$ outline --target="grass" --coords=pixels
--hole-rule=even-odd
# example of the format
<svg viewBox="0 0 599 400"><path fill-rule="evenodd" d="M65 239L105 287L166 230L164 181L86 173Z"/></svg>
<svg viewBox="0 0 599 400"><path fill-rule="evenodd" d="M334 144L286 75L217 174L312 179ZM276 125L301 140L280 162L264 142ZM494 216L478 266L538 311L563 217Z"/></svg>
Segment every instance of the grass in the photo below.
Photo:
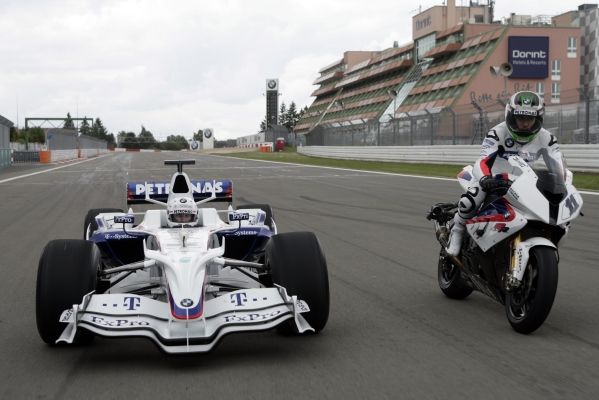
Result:
<svg viewBox="0 0 599 400"><path fill-rule="evenodd" d="M426 164L400 163L369 161L353 160L343 160L305 156L296 152L295 149L286 149L286 151L270 153L254 152L232 153L224 153L219 155L250 159L323 166L334 167L351 169L417 175L455 178L462 167L458 165L438 164ZM574 184L578 189L599 190L599 174L595 173L579 172L574 172Z"/></svg>

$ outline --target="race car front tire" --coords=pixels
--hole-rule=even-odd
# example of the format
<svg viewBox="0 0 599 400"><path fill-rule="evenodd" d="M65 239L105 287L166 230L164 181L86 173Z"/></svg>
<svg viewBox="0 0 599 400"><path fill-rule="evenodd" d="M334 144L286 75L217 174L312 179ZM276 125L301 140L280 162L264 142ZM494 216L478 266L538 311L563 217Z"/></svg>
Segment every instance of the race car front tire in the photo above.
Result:
<svg viewBox="0 0 599 400"><path fill-rule="evenodd" d="M86 215L84 220L83 231L83 239L87 241L94 231L98 229L98 227L95 218L98 214L102 213L117 212L123 212L123 209L113 208L99 208L95 209L90 209Z"/></svg>
<svg viewBox="0 0 599 400"><path fill-rule="evenodd" d="M82 240L70 239L61 239L51 241L46 245L39 260L36 291L36 321L39 334L44 342L53 346L67 325L58 321L64 310L72 308L74 304L81 304L84 295L96 289L100 259L100 253L95 243ZM83 329L78 331L74 342L80 344L89 342L93 337L92 333Z"/></svg>
<svg viewBox="0 0 599 400"><path fill-rule="evenodd" d="M271 274L272 282L281 286L287 290L288 295L296 295L298 299L307 302L310 311L301 314L316 332L322 331L328 321L329 309L329 286L326 260L316 237L312 232L292 232L279 234L272 236L266 248L266 262ZM297 332L293 320L287 320L281 327L280 332L285 333Z"/></svg>

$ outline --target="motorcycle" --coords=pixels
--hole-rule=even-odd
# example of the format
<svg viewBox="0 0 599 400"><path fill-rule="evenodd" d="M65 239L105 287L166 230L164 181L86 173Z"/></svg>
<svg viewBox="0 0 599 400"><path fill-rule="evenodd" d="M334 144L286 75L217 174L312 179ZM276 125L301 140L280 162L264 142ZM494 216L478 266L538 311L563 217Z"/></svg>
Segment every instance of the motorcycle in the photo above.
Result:
<svg viewBox="0 0 599 400"><path fill-rule="evenodd" d="M529 165L520 155L510 155L507 159L511 171L494 178L507 180L505 186L489 192L474 217L468 220L459 256L451 256L445 251L458 203L440 203L433 205L427 215L427 219L434 222L436 237L441 245L438 264L438 282L441 290L448 297L454 299L464 299L476 290L504 305L507 318L513 329L519 333L528 334L539 328L548 316L554 302L558 281L559 246L563 243L572 221L580 215L583 203L581 196L572 183L572 173L548 157L542 157L544 162L533 162ZM472 166L465 166L458 176L459 184L466 190L474 180Z"/></svg>

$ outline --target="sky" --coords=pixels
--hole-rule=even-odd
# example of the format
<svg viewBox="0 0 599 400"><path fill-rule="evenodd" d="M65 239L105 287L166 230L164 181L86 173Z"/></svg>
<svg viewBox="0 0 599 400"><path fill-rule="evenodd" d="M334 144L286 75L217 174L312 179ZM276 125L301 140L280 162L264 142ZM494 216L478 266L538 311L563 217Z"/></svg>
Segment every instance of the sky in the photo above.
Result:
<svg viewBox="0 0 599 400"><path fill-rule="evenodd" d="M289 104L294 101L299 108L310 105L319 69L341 58L344 52L352 50L377 51L392 47L394 40L401 45L411 42L411 20L418 11L442 4L444 0L425 0L412 2L393 0L163 0L37 0L0 0L0 115L23 127L25 118L74 116L100 118L109 132L130 131L139 134L142 125L159 140L176 133L189 138L200 129L211 128L217 140L225 140L256 133L265 115L265 81L269 78L279 78L280 101ZM584 1L544 0L542 11L536 1L495 0L495 20L512 14L555 15L577 8ZM468 1L456 0L456 5L467 5Z"/></svg>

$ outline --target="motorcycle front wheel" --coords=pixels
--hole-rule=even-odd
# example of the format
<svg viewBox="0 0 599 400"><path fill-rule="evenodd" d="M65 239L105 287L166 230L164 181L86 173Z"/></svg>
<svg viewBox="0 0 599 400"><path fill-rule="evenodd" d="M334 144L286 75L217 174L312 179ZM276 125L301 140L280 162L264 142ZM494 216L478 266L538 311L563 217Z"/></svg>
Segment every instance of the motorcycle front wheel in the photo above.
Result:
<svg viewBox="0 0 599 400"><path fill-rule="evenodd" d="M539 328L545 321L552 307L557 289L558 277L558 260L556 251L549 247L535 247L530 250L530 256L521 285L516 289L507 293L505 304L506 315L510 324L515 331L524 334L528 334Z"/></svg>

